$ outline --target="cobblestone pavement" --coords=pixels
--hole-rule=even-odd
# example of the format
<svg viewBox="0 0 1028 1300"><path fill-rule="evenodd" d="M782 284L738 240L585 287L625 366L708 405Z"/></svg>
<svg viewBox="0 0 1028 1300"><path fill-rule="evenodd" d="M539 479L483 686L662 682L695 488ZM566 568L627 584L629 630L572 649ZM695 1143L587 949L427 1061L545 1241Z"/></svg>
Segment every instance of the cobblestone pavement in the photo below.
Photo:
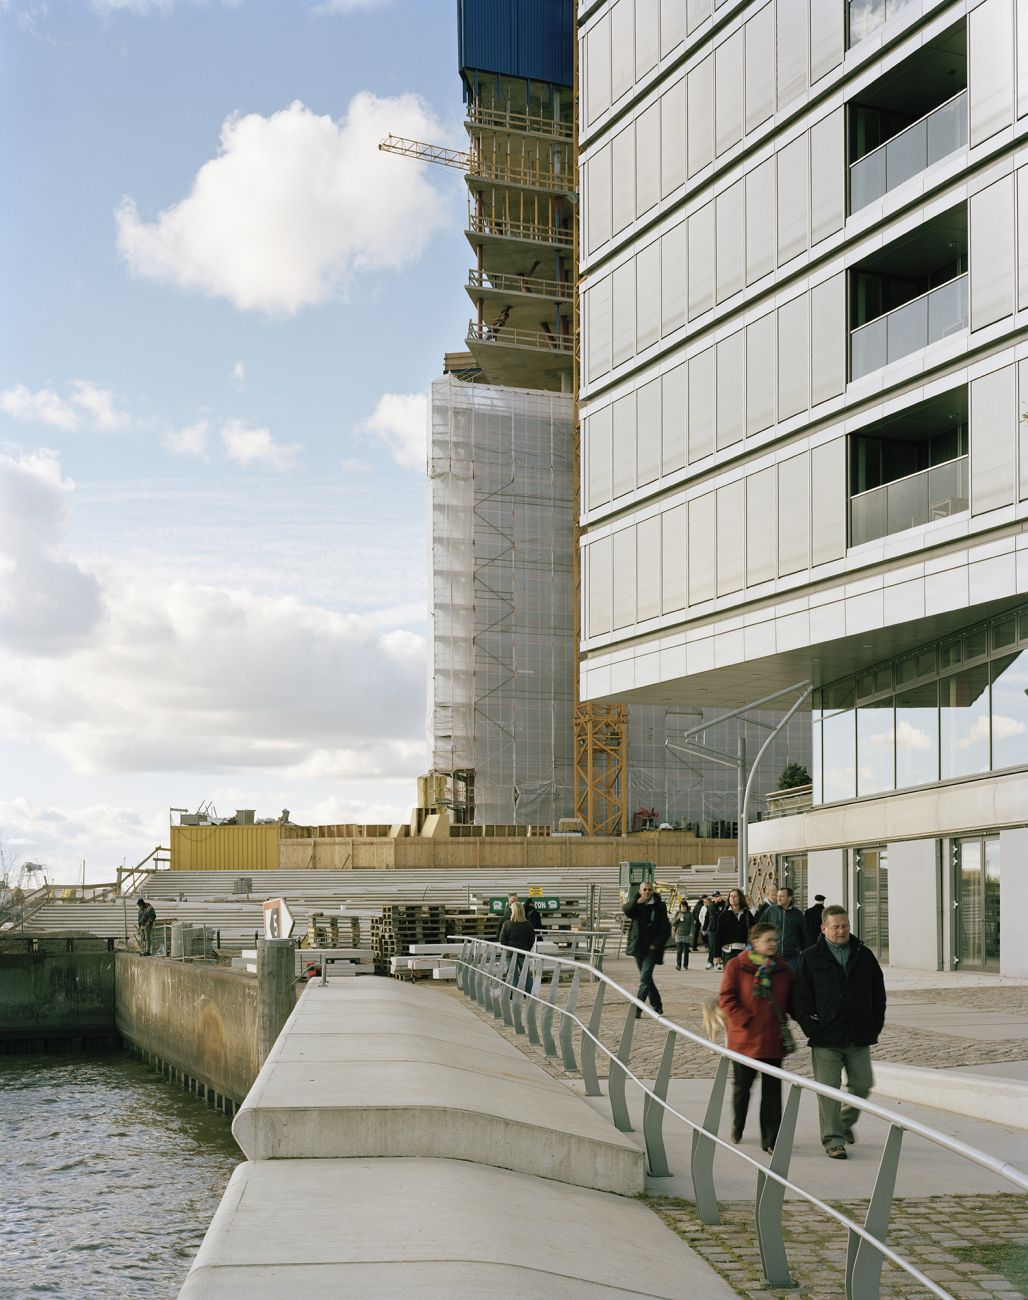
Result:
<svg viewBox="0 0 1028 1300"><path fill-rule="evenodd" d="M888 1237L889 1245L958 1300L994 1300L998 1297L1023 1297L1028 1279L1028 1233L1025 1222L1025 1198L1014 1194L953 1196L896 1200ZM790 1268L799 1289L790 1291L765 1291L754 1230L752 1203L722 1204L722 1224L714 1226L701 1224L691 1203L667 1198L646 1198L658 1215L747 1300L794 1296L801 1300L836 1300L845 1296L844 1279L847 1243L845 1229L830 1220L812 1221L813 1211L801 1202L786 1202L783 1211L783 1227ZM922 1285L888 1261L882 1271L881 1300L921 1300L927 1293ZM835 1202L834 1206L858 1222L863 1222L867 1201Z"/></svg>

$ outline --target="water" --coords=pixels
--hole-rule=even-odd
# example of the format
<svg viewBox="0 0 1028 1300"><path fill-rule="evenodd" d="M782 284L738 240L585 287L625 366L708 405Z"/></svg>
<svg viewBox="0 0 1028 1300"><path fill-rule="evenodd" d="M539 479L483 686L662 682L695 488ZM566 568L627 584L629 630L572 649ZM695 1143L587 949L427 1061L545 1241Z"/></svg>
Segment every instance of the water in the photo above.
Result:
<svg viewBox="0 0 1028 1300"><path fill-rule="evenodd" d="M40 1295L70 1300L142 1297L152 1300L177 1296L234 1167L244 1158L232 1138L228 1118L154 1073L152 1068L124 1052L90 1057L0 1057L0 1297L9 1300Z"/></svg>

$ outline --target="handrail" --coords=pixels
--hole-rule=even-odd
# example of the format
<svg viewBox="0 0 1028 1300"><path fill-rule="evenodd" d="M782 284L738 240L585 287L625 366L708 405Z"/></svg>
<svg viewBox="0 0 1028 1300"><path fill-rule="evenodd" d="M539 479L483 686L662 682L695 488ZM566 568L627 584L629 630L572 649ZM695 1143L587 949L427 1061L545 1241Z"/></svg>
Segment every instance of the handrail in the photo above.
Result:
<svg viewBox="0 0 1028 1300"><path fill-rule="evenodd" d="M544 190L559 194L570 194L573 189L573 183L569 175L557 172L552 169L528 165L521 166L497 163L472 155L466 173L469 178L501 184L509 184L529 189Z"/></svg>
<svg viewBox="0 0 1028 1300"><path fill-rule="evenodd" d="M951 105L962 96L966 96L968 91L965 87L947 100L937 105L922 116L877 146L849 164L850 169L863 163L902 138L906 134L926 122L934 115Z"/></svg>
<svg viewBox="0 0 1028 1300"><path fill-rule="evenodd" d="M853 329L850 333L851 340L862 331L887 320L895 314L908 308L913 304L951 286L959 281L968 279L968 272L964 272L939 285L935 286L927 291L908 300Z"/></svg>
<svg viewBox="0 0 1028 1300"><path fill-rule="evenodd" d="M491 326L486 323L480 325L474 321L469 321L467 339L476 341L564 353L571 353L572 343L569 336L517 329L505 326Z"/></svg>
<svg viewBox="0 0 1028 1300"><path fill-rule="evenodd" d="M488 108L472 102L468 104L467 121L478 126L491 126L546 135L571 140L573 133L572 123L535 115L513 113L508 110Z"/></svg>
<svg viewBox="0 0 1028 1300"><path fill-rule="evenodd" d="M548 243L570 247L573 241L573 233L572 228L517 221L509 221L503 218L472 212L468 219L468 229L476 233L498 237L512 238L535 242Z"/></svg>
<svg viewBox="0 0 1028 1300"><path fill-rule="evenodd" d="M566 1069L579 1070L572 1039L575 1025L580 1031L580 1060L586 1096L602 1095L594 1062L597 1047L609 1062L608 1093L614 1125L621 1131L632 1131L624 1092L629 1078L644 1093L643 1132L648 1167L652 1176L670 1176L662 1133L664 1114L671 1114L692 1130L691 1170L698 1214L704 1223L721 1222L713 1175L713 1155L719 1147L757 1171L756 1228L768 1287L792 1287L782 1233L781 1212L785 1190L790 1190L848 1229L849 1241L846 1270L846 1295L853 1300L872 1300L879 1295L882 1260L887 1258L942 1300L953 1300L953 1296L885 1244L903 1134L908 1131L1028 1191L1028 1173L925 1125L864 1099L735 1052L678 1025L655 1012L597 968L563 958L537 954L477 938L465 937L456 964L460 991L512 1027L551 1056L558 1054L552 1031L553 1013L560 1013L560 1052ZM891 1125L863 1226L787 1178L801 1091L805 1090L837 1100L885 1121ZM717 1135L730 1060L791 1085L770 1165L766 1166ZM703 1124L696 1123L666 1102L675 1043L680 1035L720 1058ZM629 1068L634 1022L642 1012L669 1032L652 1089ZM599 1038L604 992L609 988L627 1003L627 1016L617 1051L612 1051ZM599 984L588 1025L575 1012L583 972ZM572 974L566 1005L558 1006L558 991L564 967ZM552 969L547 997L541 996L547 965ZM542 1024L537 1023L537 1008L542 1007Z"/></svg>
<svg viewBox="0 0 1028 1300"><path fill-rule="evenodd" d="M969 456L965 454L940 463L895 479L889 480L887 482L851 495L850 502L858 500L868 496L873 493L882 491L897 484L929 474L935 470L969 460Z"/></svg>
<svg viewBox="0 0 1028 1300"><path fill-rule="evenodd" d="M468 271L468 287L501 292L519 292L570 301L573 295L573 288L570 283L542 278L505 273L482 271L473 268Z"/></svg>

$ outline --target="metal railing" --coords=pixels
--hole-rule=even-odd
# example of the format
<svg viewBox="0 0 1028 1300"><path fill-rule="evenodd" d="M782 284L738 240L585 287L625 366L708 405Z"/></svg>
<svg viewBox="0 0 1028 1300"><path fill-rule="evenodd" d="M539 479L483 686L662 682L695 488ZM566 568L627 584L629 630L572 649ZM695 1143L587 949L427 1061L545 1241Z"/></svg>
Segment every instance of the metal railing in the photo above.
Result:
<svg viewBox="0 0 1028 1300"><path fill-rule="evenodd" d="M502 217L472 212L468 216L468 229L474 233L524 241L552 244L564 247L571 247L573 242L573 232L570 226L565 227L529 222L507 220Z"/></svg>
<svg viewBox="0 0 1028 1300"><path fill-rule="evenodd" d="M568 195L574 190L573 181L570 175L555 171L551 168L527 164L501 163L489 158L471 154L466 173L472 179Z"/></svg>
<svg viewBox="0 0 1028 1300"><path fill-rule="evenodd" d="M469 321L467 336L469 342L485 342L514 347L548 351L564 354L570 354L572 350L572 341L569 335L517 329L504 326L491 326L487 323L479 324L475 321Z"/></svg>
<svg viewBox="0 0 1028 1300"><path fill-rule="evenodd" d="M969 510L969 459L966 455L855 495L850 499L850 544L854 546Z"/></svg>
<svg viewBox="0 0 1028 1300"><path fill-rule="evenodd" d="M755 1210L757 1238L767 1287L793 1287L782 1230L782 1206L787 1189L848 1230L845 1290L848 1300L878 1300L883 1260L889 1260L942 1300L955 1298L886 1243L904 1133L924 1139L1003 1178L1023 1190L1028 1190L1028 1173L931 1128L863 1099L727 1049L660 1016L602 972L580 962L525 952L485 940L467 938L456 961L458 987L467 996L552 1057L560 1056L565 1070L581 1073L586 1096L602 1096L596 1064L598 1051L608 1061L608 1095L613 1125L621 1132L633 1132L625 1094L630 1080L644 1095L642 1126L647 1169L651 1177L671 1177L663 1135L664 1116L670 1115L692 1129L691 1174L697 1211L703 1223L721 1223L714 1176L714 1155L719 1149L750 1166L757 1175ZM890 1127L863 1225L787 1178L801 1094L804 1090L839 1101L888 1123ZM730 1061L782 1080L789 1088L770 1164L765 1166L718 1135ZM680 1037L719 1058L702 1124L691 1120L667 1102L675 1046ZM630 1069L634 1025L641 1013L668 1032L652 1088ZM608 1048L599 1037L606 992L616 994L627 1006L626 1016L617 1049ZM596 993L587 1024L576 1012L583 977L596 982ZM562 982L567 992L563 1006L559 1004ZM553 1032L554 1015L560 1016L556 1039Z"/></svg>
<svg viewBox="0 0 1028 1300"><path fill-rule="evenodd" d="M492 272L469 269L467 287L474 289L492 290L504 293L522 293L570 302L573 295L573 287L570 282L506 273Z"/></svg>
<svg viewBox="0 0 1028 1300"><path fill-rule="evenodd" d="M570 140L573 134L573 127L572 123L538 115L524 114L513 112L505 108L494 108L482 106L473 102L468 104L467 121L475 125L545 135Z"/></svg>
<svg viewBox="0 0 1028 1300"><path fill-rule="evenodd" d="M963 90L850 165L849 174L850 192L850 212L855 213L933 164L962 148L967 142L967 92Z"/></svg>
<svg viewBox="0 0 1028 1300"><path fill-rule="evenodd" d="M965 273L854 329L850 336L851 379L855 380L942 339L968 328L968 277Z"/></svg>

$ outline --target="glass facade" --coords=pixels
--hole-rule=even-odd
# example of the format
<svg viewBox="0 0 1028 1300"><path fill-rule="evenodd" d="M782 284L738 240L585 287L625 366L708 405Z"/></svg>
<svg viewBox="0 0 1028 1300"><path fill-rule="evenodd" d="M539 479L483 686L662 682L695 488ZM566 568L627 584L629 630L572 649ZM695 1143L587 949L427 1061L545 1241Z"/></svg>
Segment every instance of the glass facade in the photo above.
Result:
<svg viewBox="0 0 1028 1300"><path fill-rule="evenodd" d="M970 777L991 771L1028 768L1028 606L958 633L821 689L814 697L814 803L828 803Z"/></svg>

